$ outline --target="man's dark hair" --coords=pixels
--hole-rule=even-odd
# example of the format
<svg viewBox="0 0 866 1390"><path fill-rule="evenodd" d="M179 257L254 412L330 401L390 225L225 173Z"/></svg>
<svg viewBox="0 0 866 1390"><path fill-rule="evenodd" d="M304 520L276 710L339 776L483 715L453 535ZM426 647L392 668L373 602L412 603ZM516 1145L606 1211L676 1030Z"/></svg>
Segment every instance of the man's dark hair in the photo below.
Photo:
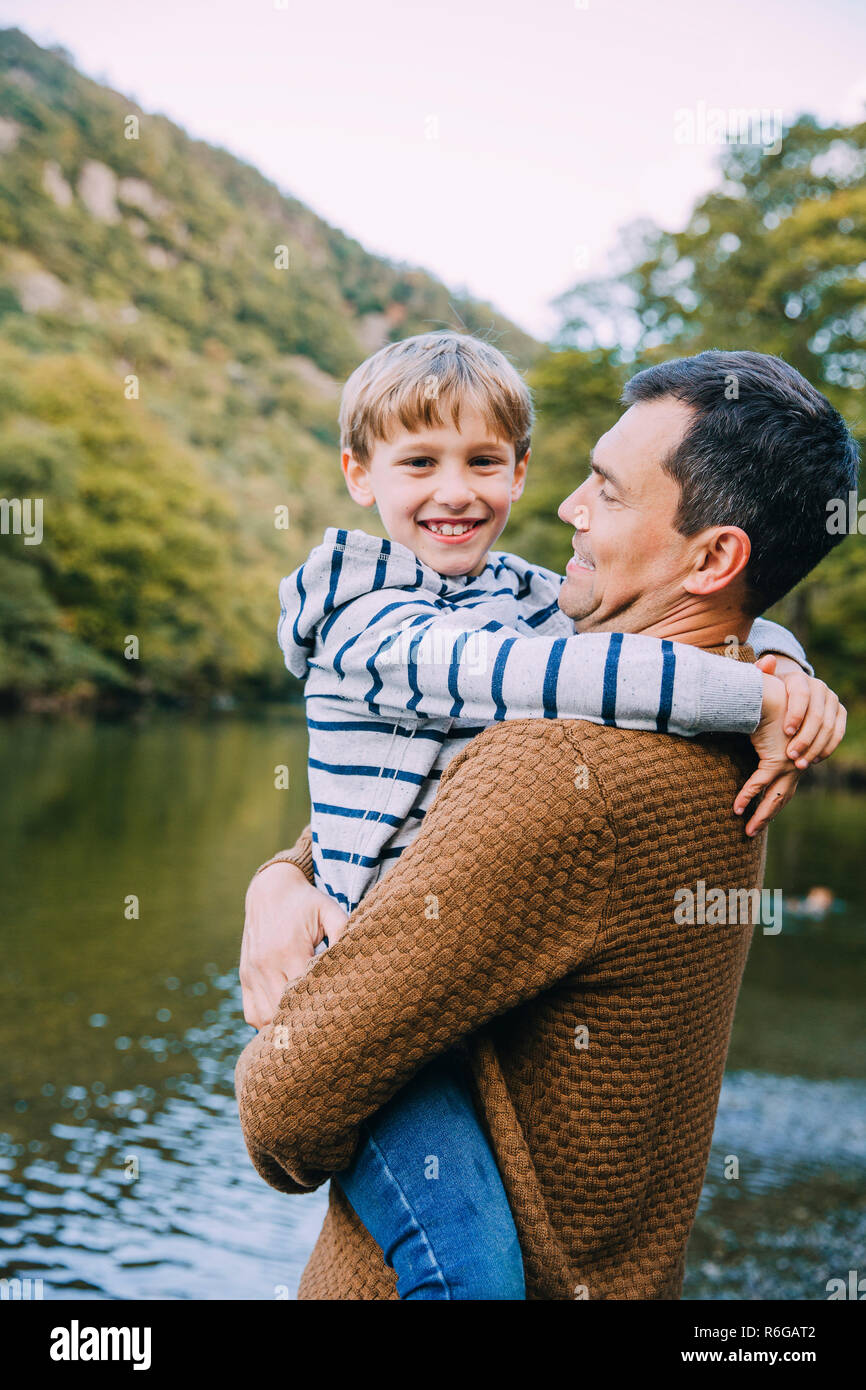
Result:
<svg viewBox="0 0 866 1390"><path fill-rule="evenodd" d="M844 537L828 530L828 501L857 488L859 449L840 413L799 372L778 357L753 352L713 350L651 366L629 379L621 399L629 405L670 396L693 407L695 416L682 441L662 463L682 491L674 525L686 537L712 526L737 525L751 540L751 554L745 573L750 614L762 613L792 588Z"/></svg>

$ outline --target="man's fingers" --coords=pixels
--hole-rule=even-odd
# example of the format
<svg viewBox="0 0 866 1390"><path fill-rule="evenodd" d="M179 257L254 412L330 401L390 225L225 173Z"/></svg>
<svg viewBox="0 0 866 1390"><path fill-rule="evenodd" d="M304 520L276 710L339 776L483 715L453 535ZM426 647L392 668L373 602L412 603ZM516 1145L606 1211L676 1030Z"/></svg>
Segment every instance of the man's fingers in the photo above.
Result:
<svg viewBox="0 0 866 1390"><path fill-rule="evenodd" d="M258 990L253 990L244 995L244 1020L255 1029L260 1030L268 1020L266 998Z"/></svg>
<svg viewBox="0 0 866 1390"><path fill-rule="evenodd" d="M283 956L279 969L275 967L272 959L259 962L253 952L249 952L241 967L240 974L245 1021L259 1029L274 1016L288 984L295 978L304 973L308 958L295 952Z"/></svg>
<svg viewBox="0 0 866 1390"><path fill-rule="evenodd" d="M347 915L337 903L327 903L322 906L320 914L320 921L324 934L328 940L330 947L344 934L348 919Z"/></svg>
<svg viewBox="0 0 866 1390"><path fill-rule="evenodd" d="M265 986L265 980L262 975L250 972L242 983L242 998L245 1021L258 1030L272 1017L275 1009L268 1012L268 1002L269 992Z"/></svg>
<svg viewBox="0 0 866 1390"><path fill-rule="evenodd" d="M259 1030L274 1017L288 986L303 975L308 961L295 961L288 964L289 975L285 976L277 976L261 977L256 985L243 993L244 1013L245 1021Z"/></svg>

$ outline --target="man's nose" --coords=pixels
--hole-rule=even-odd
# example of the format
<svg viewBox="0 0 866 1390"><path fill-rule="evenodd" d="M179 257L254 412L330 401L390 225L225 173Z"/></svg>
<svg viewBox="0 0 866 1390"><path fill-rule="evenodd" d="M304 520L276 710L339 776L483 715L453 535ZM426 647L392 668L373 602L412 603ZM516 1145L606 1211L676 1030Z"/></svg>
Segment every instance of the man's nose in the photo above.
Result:
<svg viewBox="0 0 866 1390"><path fill-rule="evenodd" d="M558 511L558 516L565 522L573 526L579 531L585 531L589 529L589 508L582 498L583 488L582 486L564 500Z"/></svg>

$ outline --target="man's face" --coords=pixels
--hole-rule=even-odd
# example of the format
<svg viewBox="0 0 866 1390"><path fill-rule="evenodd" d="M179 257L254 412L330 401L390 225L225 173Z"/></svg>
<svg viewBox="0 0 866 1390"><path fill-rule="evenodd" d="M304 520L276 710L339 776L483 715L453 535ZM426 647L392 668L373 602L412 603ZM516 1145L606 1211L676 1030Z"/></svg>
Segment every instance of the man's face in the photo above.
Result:
<svg viewBox="0 0 866 1390"><path fill-rule="evenodd" d="M632 405L598 442L591 455L591 475L561 504L559 518L575 527L575 555L568 565L558 604L581 631L604 630L643 631L675 611L685 597L681 582L690 572L695 549L694 538L683 537L674 527L680 496L679 486L660 465L681 440L694 418L691 408L669 397Z"/></svg>

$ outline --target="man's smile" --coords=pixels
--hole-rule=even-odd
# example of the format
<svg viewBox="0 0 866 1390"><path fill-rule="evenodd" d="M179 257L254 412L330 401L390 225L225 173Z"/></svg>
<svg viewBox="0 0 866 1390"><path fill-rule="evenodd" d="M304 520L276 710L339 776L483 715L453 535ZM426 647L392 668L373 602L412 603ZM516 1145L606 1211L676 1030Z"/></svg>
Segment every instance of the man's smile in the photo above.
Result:
<svg viewBox="0 0 866 1390"><path fill-rule="evenodd" d="M566 567L566 573L572 573L579 571L593 571L595 567L594 563L584 556L579 553L575 546L575 553L572 559L568 563Z"/></svg>

